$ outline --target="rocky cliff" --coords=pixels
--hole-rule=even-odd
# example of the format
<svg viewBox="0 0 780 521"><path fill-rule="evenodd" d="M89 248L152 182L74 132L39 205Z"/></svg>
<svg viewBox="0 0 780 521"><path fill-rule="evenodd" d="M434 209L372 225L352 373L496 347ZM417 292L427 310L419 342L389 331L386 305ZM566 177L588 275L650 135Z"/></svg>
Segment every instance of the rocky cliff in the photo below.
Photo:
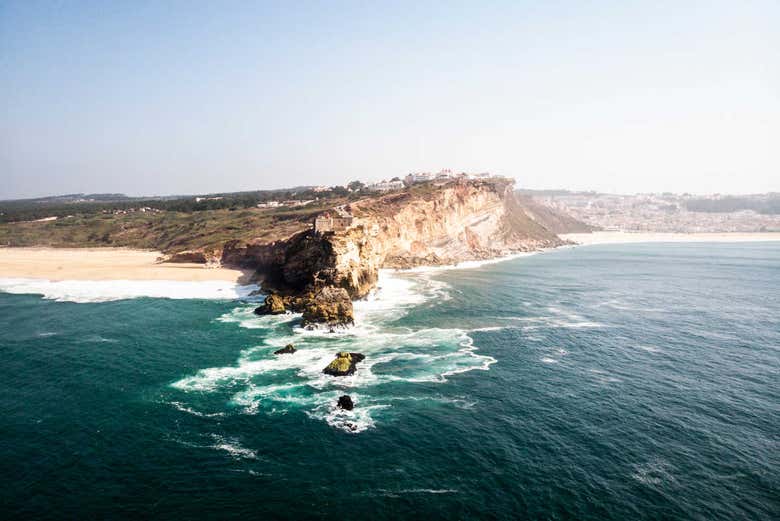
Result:
<svg viewBox="0 0 780 521"><path fill-rule="evenodd" d="M376 285L379 269L387 267L406 268L421 265L453 264L464 261L492 258L518 252L557 246L563 241L516 198L511 180L494 179L489 181L467 181L451 182L443 186L418 185L401 192L359 200L340 210L354 217L352 225L345 230L323 233L311 230L300 233L285 241L259 247L248 247L240 256L244 264L253 263L262 275L266 286L289 296L311 294L324 287L343 288L352 299L363 297ZM224 254L229 259L231 254L228 248Z"/></svg>

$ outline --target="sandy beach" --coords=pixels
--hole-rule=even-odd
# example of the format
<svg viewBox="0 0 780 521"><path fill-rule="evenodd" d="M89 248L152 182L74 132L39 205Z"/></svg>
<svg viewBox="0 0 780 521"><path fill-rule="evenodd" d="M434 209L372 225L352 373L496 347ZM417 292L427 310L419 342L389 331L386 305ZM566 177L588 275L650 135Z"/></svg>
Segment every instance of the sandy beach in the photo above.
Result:
<svg viewBox="0 0 780 521"><path fill-rule="evenodd" d="M602 232L563 234L559 235L562 239L569 240L582 245L639 243L658 242L753 242L780 241L780 233L674 233L626 232L600 231Z"/></svg>
<svg viewBox="0 0 780 521"><path fill-rule="evenodd" d="M0 248L0 278L22 278L45 279L56 281L67 280L154 280L181 281L211 281L242 282L247 278L242 270L223 268L209 268L202 264L178 263L159 263L157 259L162 256L161 252L136 250L121 248Z"/></svg>

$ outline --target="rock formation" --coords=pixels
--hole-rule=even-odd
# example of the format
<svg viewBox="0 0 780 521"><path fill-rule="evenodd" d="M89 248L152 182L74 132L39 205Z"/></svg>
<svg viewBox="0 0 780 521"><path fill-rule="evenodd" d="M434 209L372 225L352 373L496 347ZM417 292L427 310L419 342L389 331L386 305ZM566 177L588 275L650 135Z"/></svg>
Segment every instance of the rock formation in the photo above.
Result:
<svg viewBox="0 0 780 521"><path fill-rule="evenodd" d="M165 261L171 263L191 263L206 264L209 260L208 255L203 251L187 250L170 255Z"/></svg>
<svg viewBox="0 0 780 521"><path fill-rule="evenodd" d="M286 310L283 298L277 294L271 293L266 297L263 305L255 309L253 313L260 315L265 315L269 314L274 315L286 313Z"/></svg>
<svg viewBox="0 0 780 521"><path fill-rule="evenodd" d="M275 355L290 354L294 353L297 351L294 346L293 344L287 344L286 346L282 348L275 351L274 352Z"/></svg>
<svg viewBox="0 0 780 521"><path fill-rule="evenodd" d="M349 295L345 289L329 286L325 286L317 291L312 298L307 301L303 308L303 325L305 326L313 324L322 323L332 326L338 326L354 324L353 306Z"/></svg>
<svg viewBox="0 0 780 521"><path fill-rule="evenodd" d="M357 363L361 362L365 357L364 355L359 353L339 352L334 360L323 369L323 373L335 376L348 376L354 374Z"/></svg>
<svg viewBox="0 0 780 521"><path fill-rule="evenodd" d="M354 407L354 403L349 395L343 395L339 397L337 403L337 407L342 409L351 411Z"/></svg>

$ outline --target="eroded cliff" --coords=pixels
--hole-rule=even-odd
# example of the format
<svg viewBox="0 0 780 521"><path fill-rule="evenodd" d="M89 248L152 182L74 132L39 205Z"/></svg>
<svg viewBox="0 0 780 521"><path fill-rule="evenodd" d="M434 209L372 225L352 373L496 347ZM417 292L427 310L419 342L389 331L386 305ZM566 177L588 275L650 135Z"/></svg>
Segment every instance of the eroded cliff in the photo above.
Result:
<svg viewBox="0 0 780 521"><path fill-rule="evenodd" d="M421 265L453 264L464 261L491 258L522 251L530 251L562 244L561 240L541 223L533 219L516 198L511 180L496 179L488 181L465 181L451 182L443 186L425 185L412 187L402 192L363 199L341 209L354 217L352 225L345 230L323 233L311 230L295 235L283 243L257 251L257 267L264 276L266 286L289 295L331 286L345 289L351 298L362 298L376 285L380 267L406 268Z"/></svg>

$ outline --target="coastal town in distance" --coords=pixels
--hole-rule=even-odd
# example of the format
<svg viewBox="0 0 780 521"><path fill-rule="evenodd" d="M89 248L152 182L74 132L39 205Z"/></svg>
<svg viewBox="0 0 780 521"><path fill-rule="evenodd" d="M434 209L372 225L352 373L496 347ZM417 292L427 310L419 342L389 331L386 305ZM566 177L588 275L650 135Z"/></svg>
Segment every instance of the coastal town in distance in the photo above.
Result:
<svg viewBox="0 0 780 521"><path fill-rule="evenodd" d="M562 190L520 190L553 209L566 212L577 219L606 231L674 233L732 233L780 232L780 194L774 193L737 196L720 194L702 195L663 193L631 194L611 194L592 192L578 192Z"/></svg>

